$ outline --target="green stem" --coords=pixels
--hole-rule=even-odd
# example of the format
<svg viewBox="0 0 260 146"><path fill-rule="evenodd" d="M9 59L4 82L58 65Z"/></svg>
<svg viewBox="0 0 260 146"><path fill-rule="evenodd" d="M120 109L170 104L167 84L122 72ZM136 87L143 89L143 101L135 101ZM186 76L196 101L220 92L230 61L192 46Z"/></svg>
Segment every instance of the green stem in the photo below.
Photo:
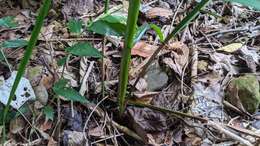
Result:
<svg viewBox="0 0 260 146"><path fill-rule="evenodd" d="M104 10L106 14L108 12L109 6L109 1L111 0L105 0L105 10Z"/></svg>
<svg viewBox="0 0 260 146"><path fill-rule="evenodd" d="M13 99L15 95L16 90L23 75L25 71L27 63L28 63L32 53L32 51L35 46L38 39L38 36L39 34L44 21L44 19L47 15L50 7L51 1L52 0L45 0L43 5L40 10L39 14L36 20L36 23L33 29L31 37L27 47L23 58L21 62L13 85L9 96L8 101L5 107L3 115L3 142L5 142L6 136L5 126L6 122L6 117L10 107L10 104Z"/></svg>
<svg viewBox="0 0 260 146"><path fill-rule="evenodd" d="M124 112L125 106L125 100L126 92L128 81L129 66L131 58L131 48L133 47L133 43L134 39L136 25L139 13L140 1L141 0L130 0L129 4L128 13L127 24L125 38L123 54L121 62L120 70L119 87L119 107L120 115Z"/></svg>

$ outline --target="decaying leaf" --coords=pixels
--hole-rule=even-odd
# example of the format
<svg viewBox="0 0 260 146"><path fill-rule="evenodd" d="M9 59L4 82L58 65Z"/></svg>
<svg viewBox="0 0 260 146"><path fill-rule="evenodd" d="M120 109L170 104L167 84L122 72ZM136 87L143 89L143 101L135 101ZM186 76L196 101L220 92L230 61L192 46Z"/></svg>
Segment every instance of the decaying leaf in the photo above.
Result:
<svg viewBox="0 0 260 146"><path fill-rule="evenodd" d="M73 131L68 130L64 130L63 141L63 145L76 146L83 145L85 144L85 140L83 132Z"/></svg>
<svg viewBox="0 0 260 146"><path fill-rule="evenodd" d="M156 132L163 131L167 129L166 119L166 115L163 114L163 113L151 110L152 109L144 108L131 107L127 108L127 113L131 116L129 117L131 122L130 122L134 129L138 132L144 133L149 132Z"/></svg>
<svg viewBox="0 0 260 146"><path fill-rule="evenodd" d="M216 50L220 51L223 51L231 53L236 51L242 47L244 45L241 43L233 43L222 47Z"/></svg>
<svg viewBox="0 0 260 146"><path fill-rule="evenodd" d="M150 57L156 49L157 47L158 46L154 46L146 43L147 42L141 41L137 43L136 43L132 49L131 52L132 55L137 55L143 57Z"/></svg>
<svg viewBox="0 0 260 146"><path fill-rule="evenodd" d="M163 62L172 69L179 75L181 76L182 74L183 69L188 62L189 56L189 48L184 44L180 42L175 42L171 44L170 43L168 50L171 50L171 52L173 55L173 57L165 57L163 58Z"/></svg>
<svg viewBox="0 0 260 146"><path fill-rule="evenodd" d="M22 128L25 128L26 123L24 119L22 118L24 117L18 117L13 119L12 119L10 123L10 129L11 133L16 134L19 132L20 132L24 129Z"/></svg>
<svg viewBox="0 0 260 146"><path fill-rule="evenodd" d="M147 17L151 19L152 18L161 17L170 18L173 14L172 10L170 9L162 8L158 7L154 7L147 11L146 16Z"/></svg>

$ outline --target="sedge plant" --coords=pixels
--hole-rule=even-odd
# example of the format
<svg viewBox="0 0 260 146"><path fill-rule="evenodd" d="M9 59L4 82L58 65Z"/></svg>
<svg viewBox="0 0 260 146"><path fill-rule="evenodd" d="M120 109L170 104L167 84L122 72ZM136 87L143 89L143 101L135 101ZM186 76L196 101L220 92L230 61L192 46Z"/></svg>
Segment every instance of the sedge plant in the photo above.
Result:
<svg viewBox="0 0 260 146"><path fill-rule="evenodd" d="M126 103L125 98L127 90L128 78L128 73L130 61L131 53L131 49L133 46L133 38L135 30L136 23L138 15L139 8L140 2L139 0L130 0L130 2L128 12L128 17L126 33L124 45L123 55L122 58L120 71L119 88L119 93L118 97L119 103L119 110L121 115L124 111ZM187 15L175 28L164 40L158 48L152 55L141 71L133 86L134 86L138 83L139 79L143 76L148 67L160 51L160 50L164 48L169 41L171 39L174 37L182 30L198 15L200 11L210 0L201 0L201 2L197 4L195 8L189 13Z"/></svg>
<svg viewBox="0 0 260 146"><path fill-rule="evenodd" d="M137 23L139 12L140 4L140 0L130 0L129 3L128 13L126 30L125 37L124 45L123 54L121 62L120 70L119 83L119 106L120 116L123 112L125 107L125 98L128 81L128 76L129 66L131 58L131 49L133 46L134 42L134 38L136 30Z"/></svg>
<svg viewBox="0 0 260 146"><path fill-rule="evenodd" d="M5 127L7 114L9 110L11 102L13 99L15 95L16 90L23 75L25 71L27 65L30 59L33 49L35 46L38 39L38 37L44 21L44 19L47 15L51 4L51 0L45 0L41 8L37 17L36 22L34 27L29 41L25 51L24 56L19 66L19 68L14 82L9 96L8 101L4 109L3 118L2 117L3 121L3 142L5 141L6 135Z"/></svg>

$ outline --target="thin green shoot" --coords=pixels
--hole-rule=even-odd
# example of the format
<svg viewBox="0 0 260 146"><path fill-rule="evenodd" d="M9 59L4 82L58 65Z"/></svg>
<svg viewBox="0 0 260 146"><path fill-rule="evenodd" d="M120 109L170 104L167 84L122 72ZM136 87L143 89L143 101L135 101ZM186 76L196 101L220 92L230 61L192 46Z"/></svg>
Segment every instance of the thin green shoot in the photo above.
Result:
<svg viewBox="0 0 260 146"><path fill-rule="evenodd" d="M124 111L125 107L125 99L127 88L128 81L129 67L130 62L131 58L131 48L132 48L134 43L134 39L138 17L139 14L140 0L130 0L129 3L128 14L126 31L125 36L124 46L123 53L121 61L120 71L119 82L119 92L118 96L119 106L120 115L122 115Z"/></svg>
<svg viewBox="0 0 260 146"><path fill-rule="evenodd" d="M33 29L31 37L25 52L24 55L24 56L20 64L16 77L13 85L9 96L8 101L5 107L3 117L3 141L2 141L4 144L6 137L6 133L5 129L6 129L5 125L6 121L6 117L10 107L10 104L13 99L15 95L16 90L23 75L25 71L27 63L28 63L32 53L32 51L35 46L38 39L39 34L44 21L44 19L47 15L50 7L51 1L52 0L45 0L44 3L41 8L38 16L36 20L36 23Z"/></svg>

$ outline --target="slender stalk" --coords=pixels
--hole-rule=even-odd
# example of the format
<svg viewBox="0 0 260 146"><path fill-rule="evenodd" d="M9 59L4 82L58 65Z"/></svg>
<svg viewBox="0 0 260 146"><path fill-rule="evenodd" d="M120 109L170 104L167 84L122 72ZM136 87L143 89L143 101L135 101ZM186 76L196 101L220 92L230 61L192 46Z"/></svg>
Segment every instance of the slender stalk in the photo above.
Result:
<svg viewBox="0 0 260 146"><path fill-rule="evenodd" d="M128 14L126 32L125 37L123 54L121 62L120 70L119 87L119 94L118 98L119 102L119 107L120 115L124 112L125 106L125 97L127 88L128 80L129 66L131 58L131 49L133 46L135 31L137 21L139 13L140 1L141 0L130 0L129 3Z"/></svg>
<svg viewBox="0 0 260 146"><path fill-rule="evenodd" d="M105 11L104 9L105 13L107 13L109 8L109 4L110 0L105 0Z"/></svg>
<svg viewBox="0 0 260 146"><path fill-rule="evenodd" d="M107 39L105 35L103 39L102 55L103 57L101 58L102 66L101 68L102 72L101 70L102 74L102 81L101 88L102 90L101 89L102 95L101 94L102 98L102 100L105 96L105 82L104 84L105 76L105 67L104 63L105 49ZM105 11L104 11L106 15L108 13L109 5L109 0L105 0Z"/></svg>
<svg viewBox="0 0 260 146"><path fill-rule="evenodd" d="M133 86L135 87L138 82L139 81L141 77L143 77L148 67L152 62L160 51L160 50L164 48L171 38L172 39L174 37L182 30L198 15L200 11L210 0L202 0L185 18L178 24L172 32L168 35L164 41L156 50L149 59L147 63L145 64L137 78Z"/></svg>
<svg viewBox="0 0 260 146"><path fill-rule="evenodd" d="M10 104L15 95L15 92L24 73L26 68L27 63L28 63L32 53L32 51L35 46L38 39L38 36L39 34L44 21L44 19L47 15L50 7L51 1L52 0L45 0L43 5L40 10L39 14L36 20L36 23L33 29L31 37L27 47L23 58L21 62L13 85L9 96L8 101L5 107L3 115L3 142L5 141L6 135L5 127L6 117L10 107Z"/></svg>

